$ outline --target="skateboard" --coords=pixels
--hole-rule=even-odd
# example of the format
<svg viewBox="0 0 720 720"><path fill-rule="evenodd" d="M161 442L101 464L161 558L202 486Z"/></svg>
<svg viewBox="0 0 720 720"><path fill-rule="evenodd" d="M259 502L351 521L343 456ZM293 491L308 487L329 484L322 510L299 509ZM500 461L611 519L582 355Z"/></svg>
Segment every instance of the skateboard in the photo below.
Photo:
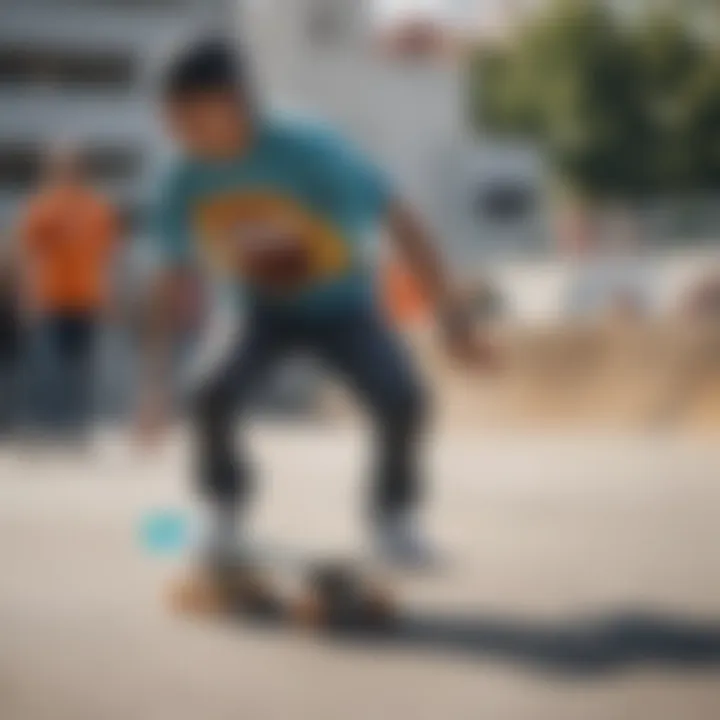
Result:
<svg viewBox="0 0 720 720"><path fill-rule="evenodd" d="M231 567L198 567L170 587L169 602L171 609L183 615L211 617L234 617L242 620L281 624L316 630L380 629L392 624L397 614L395 600L384 584L372 572L342 561L322 561L304 565L291 571L286 567L259 562Z"/></svg>

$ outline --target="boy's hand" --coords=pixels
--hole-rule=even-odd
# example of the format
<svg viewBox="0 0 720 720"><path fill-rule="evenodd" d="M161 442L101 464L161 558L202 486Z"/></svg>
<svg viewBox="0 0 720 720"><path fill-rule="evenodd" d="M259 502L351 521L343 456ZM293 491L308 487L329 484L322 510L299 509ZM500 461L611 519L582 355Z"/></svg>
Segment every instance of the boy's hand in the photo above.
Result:
<svg viewBox="0 0 720 720"><path fill-rule="evenodd" d="M467 308L461 305L455 305L444 311L440 318L443 341L447 354L453 359L467 367L488 370L497 370L499 366L499 358L495 347L488 336L477 329Z"/></svg>
<svg viewBox="0 0 720 720"><path fill-rule="evenodd" d="M461 335L445 335L445 342L446 351L451 358L467 367L491 371L498 370L499 364L496 349L487 337L477 333L470 333Z"/></svg>
<svg viewBox="0 0 720 720"><path fill-rule="evenodd" d="M499 365L497 354L489 340L478 331L469 303L451 287L450 275L445 268L432 237L422 221L411 207L401 200L396 200L392 203L388 216L390 235L400 253L417 279L426 296L440 307L440 323L444 345L450 356L468 366L493 369Z"/></svg>

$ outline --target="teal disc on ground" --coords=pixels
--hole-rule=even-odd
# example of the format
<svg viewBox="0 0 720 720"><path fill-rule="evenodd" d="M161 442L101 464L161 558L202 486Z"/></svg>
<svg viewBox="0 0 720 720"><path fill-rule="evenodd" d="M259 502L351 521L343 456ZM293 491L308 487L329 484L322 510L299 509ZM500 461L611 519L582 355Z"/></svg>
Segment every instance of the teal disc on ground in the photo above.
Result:
<svg viewBox="0 0 720 720"><path fill-rule="evenodd" d="M161 555L174 555L183 551L189 545L190 532L189 521L184 514L176 510L161 509L150 511L142 518L139 529L140 541L143 548L152 554Z"/></svg>

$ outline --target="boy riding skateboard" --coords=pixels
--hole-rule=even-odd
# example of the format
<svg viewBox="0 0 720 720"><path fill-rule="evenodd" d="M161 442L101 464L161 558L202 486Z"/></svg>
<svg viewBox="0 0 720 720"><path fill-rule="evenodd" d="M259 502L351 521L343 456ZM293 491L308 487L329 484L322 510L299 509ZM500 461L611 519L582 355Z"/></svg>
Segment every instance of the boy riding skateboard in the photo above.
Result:
<svg viewBox="0 0 720 720"><path fill-rule="evenodd" d="M242 296L245 324L241 341L196 392L190 404L197 479L211 515L203 550L212 561L226 562L247 551L246 517L251 481L247 456L234 445L236 418L244 411L257 384L286 356L299 350L314 355L349 385L371 416L376 436L376 459L372 480L369 518L374 547L383 559L394 564L418 566L431 556L416 515L421 489L417 459L426 412L425 392L399 337L388 327L376 302L365 246L370 236L385 228L437 310L445 346L452 357L471 364L484 363L492 358L488 346L473 335L471 316L454 291L445 268L421 222L371 162L323 126L272 116L259 105L250 83L245 62L235 43L223 37L206 37L186 47L167 66L162 80L161 101L167 129L181 154L162 187L156 238L163 262L154 290L141 416L143 433L149 438L161 428L166 394L167 362L172 344L173 308L188 271L208 266L232 282Z"/></svg>

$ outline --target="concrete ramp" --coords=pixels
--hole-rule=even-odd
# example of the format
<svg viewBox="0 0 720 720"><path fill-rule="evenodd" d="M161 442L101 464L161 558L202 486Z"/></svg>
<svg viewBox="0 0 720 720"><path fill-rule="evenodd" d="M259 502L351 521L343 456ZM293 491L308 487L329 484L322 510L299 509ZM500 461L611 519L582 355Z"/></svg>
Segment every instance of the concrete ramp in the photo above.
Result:
<svg viewBox="0 0 720 720"><path fill-rule="evenodd" d="M563 326L536 328L506 328L497 333L503 359L503 369L494 375L469 372L453 366L439 354L429 334L420 334L413 338L428 375L435 383L438 413L443 424L488 427L636 430L684 430L720 433L720 327L671 325L639 327L607 324L594 326Z"/></svg>

